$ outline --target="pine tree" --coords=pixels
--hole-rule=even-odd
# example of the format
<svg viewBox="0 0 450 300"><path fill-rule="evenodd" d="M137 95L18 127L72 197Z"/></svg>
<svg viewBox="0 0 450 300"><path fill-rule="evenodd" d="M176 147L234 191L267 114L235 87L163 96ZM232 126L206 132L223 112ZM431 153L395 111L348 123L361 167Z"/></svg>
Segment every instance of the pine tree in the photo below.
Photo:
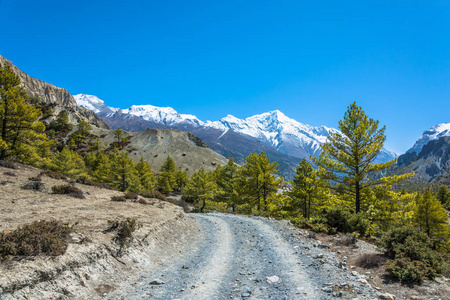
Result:
<svg viewBox="0 0 450 300"><path fill-rule="evenodd" d="M447 223L448 219L448 215L441 203L434 196L431 189L427 188L423 195L417 195L416 200L416 209L414 218L417 225L431 238L438 244L441 245L445 244L448 240L450 236L450 228Z"/></svg>
<svg viewBox="0 0 450 300"><path fill-rule="evenodd" d="M294 201L293 206L294 209L299 209L302 214L304 218L308 219L311 217L314 204L319 197L318 191L319 187L316 177L317 176L315 171L311 165L306 159L302 159L302 160L296 169L294 178L292 182L292 191L287 194L292 197Z"/></svg>
<svg viewBox="0 0 450 300"><path fill-rule="evenodd" d="M65 147L62 151L55 154L52 159L48 165L48 168L53 171L57 172L72 178L77 178L85 172L85 165L83 160L80 155Z"/></svg>
<svg viewBox="0 0 450 300"><path fill-rule="evenodd" d="M135 169L136 169L138 177L139 177L140 185L143 191L154 191L156 186L156 178L154 172L153 172L149 163L145 161L143 157L141 155L141 158L139 162L135 165Z"/></svg>
<svg viewBox="0 0 450 300"><path fill-rule="evenodd" d="M140 184L133 160L129 156L127 152L114 152L110 154L111 158L111 171L114 176L112 182L113 186L121 191L126 192L124 191L138 192Z"/></svg>
<svg viewBox="0 0 450 300"><path fill-rule="evenodd" d="M386 139L385 133L385 127L379 128L379 122L367 117L362 108L353 103L348 108L343 120L339 121L339 128L342 132L330 132L327 142L322 145L322 152L319 157L313 157L312 159L319 169L319 176L324 179L328 180L332 183L331 187L339 191L344 197L350 198L353 203L356 213L362 211L363 197L364 193L370 188L379 185L390 186L394 183L407 178L411 177L413 173L397 176L385 177L373 179L368 176L369 174L383 170L393 165L396 160L378 164L373 163L380 152Z"/></svg>
<svg viewBox="0 0 450 300"><path fill-rule="evenodd" d="M189 179L189 177L186 171L177 170L175 173L175 177L176 185L178 189L183 189L184 187L187 183Z"/></svg>
<svg viewBox="0 0 450 300"><path fill-rule="evenodd" d="M43 123L38 120L42 113L41 111L32 105L28 104L31 99L20 86L20 79L12 70L9 66L0 67L0 159L15 159L27 163L36 164L36 160L40 160L39 152L46 153L51 144L44 133L45 127Z"/></svg>
<svg viewBox="0 0 450 300"><path fill-rule="evenodd" d="M450 208L450 192L447 187L448 186L442 185L441 185L438 190L436 197L441 203L445 208Z"/></svg>
<svg viewBox="0 0 450 300"><path fill-rule="evenodd" d="M246 158L245 165L240 168L240 184L249 201L252 206L256 206L258 211L266 211L269 197L275 193L278 189L280 184L283 180L282 178L277 178L276 174L278 171L276 162L270 164L270 159L266 156L264 152L259 153L261 154L253 153Z"/></svg>
<svg viewBox="0 0 450 300"><path fill-rule="evenodd" d="M157 176L159 190L164 193L169 193L171 192L177 187L175 175L177 171L177 168L173 160L169 155L166 160L163 164L160 169L160 173Z"/></svg>
<svg viewBox="0 0 450 300"><path fill-rule="evenodd" d="M207 173L202 166L199 170L192 175L182 192L184 197L192 201L196 201L201 203L200 212L203 212L206 205L206 201L213 199L217 188L215 183L211 175Z"/></svg>
<svg viewBox="0 0 450 300"><path fill-rule="evenodd" d="M233 158L230 157L226 165L222 167L218 166L215 170L216 174L215 178L218 188L217 197L217 201L227 203L228 207L231 207L233 212L235 212L238 205L242 204L242 198L239 192L239 184L238 179L239 175L238 171L238 167L235 163Z"/></svg>

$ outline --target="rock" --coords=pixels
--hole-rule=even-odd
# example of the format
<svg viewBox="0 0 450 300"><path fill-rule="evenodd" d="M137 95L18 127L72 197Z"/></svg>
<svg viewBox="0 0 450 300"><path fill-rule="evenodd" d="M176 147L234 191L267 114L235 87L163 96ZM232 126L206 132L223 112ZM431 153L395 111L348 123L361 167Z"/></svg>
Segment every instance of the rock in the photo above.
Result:
<svg viewBox="0 0 450 300"><path fill-rule="evenodd" d="M357 271L353 271L350 273L354 276L358 276L358 272Z"/></svg>
<svg viewBox="0 0 450 300"><path fill-rule="evenodd" d="M332 293L332 288L330 287L326 287L322 288L322 292L323 291L327 293Z"/></svg>
<svg viewBox="0 0 450 300"><path fill-rule="evenodd" d="M380 299L391 300L395 300L395 296L391 294L387 293L377 293L378 298Z"/></svg>
<svg viewBox="0 0 450 300"><path fill-rule="evenodd" d="M251 296L251 294L247 292L243 293L242 293L241 297L242 295L242 298L247 298Z"/></svg>
<svg viewBox="0 0 450 300"><path fill-rule="evenodd" d="M41 191L41 192L45 190L45 184L41 182L35 181L28 181L28 182L24 184L21 188L26 190L30 190Z"/></svg>
<svg viewBox="0 0 450 300"><path fill-rule="evenodd" d="M150 282L149 281L149 285L160 285L164 284L164 282L160 280L156 279L157 280L154 280Z"/></svg>
<svg viewBox="0 0 450 300"><path fill-rule="evenodd" d="M189 269L189 267L185 265L184 266L183 264L182 269Z"/></svg>
<svg viewBox="0 0 450 300"><path fill-rule="evenodd" d="M269 283L275 283L279 281L281 279L277 276L276 275L268 277L267 276L266 281Z"/></svg>

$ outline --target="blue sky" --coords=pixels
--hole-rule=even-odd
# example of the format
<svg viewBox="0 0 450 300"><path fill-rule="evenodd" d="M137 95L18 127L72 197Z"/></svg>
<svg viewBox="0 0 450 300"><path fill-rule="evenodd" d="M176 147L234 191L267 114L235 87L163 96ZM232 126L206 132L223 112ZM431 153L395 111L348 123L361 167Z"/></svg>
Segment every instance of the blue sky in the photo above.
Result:
<svg viewBox="0 0 450 300"><path fill-rule="evenodd" d="M173 107L181 113L195 114L202 120L217 120L229 114L242 118L276 109L301 122L316 126L324 125L336 128L348 105L355 101L372 117L387 127L387 148L400 152L407 150L426 129L439 123L450 122L450 1L379 0L331 1L135 1L83 1L46 1L0 0L0 53L30 75L67 89L73 94L84 93L97 95L110 106L125 108L133 104L148 104Z"/></svg>

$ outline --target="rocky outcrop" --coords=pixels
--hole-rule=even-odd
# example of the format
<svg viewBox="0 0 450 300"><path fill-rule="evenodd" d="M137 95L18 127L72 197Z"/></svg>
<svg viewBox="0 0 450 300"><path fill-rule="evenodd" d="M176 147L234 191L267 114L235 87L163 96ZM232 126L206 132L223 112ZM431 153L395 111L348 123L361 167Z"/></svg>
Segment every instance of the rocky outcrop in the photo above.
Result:
<svg viewBox="0 0 450 300"><path fill-rule="evenodd" d="M398 171L399 173L413 171L416 173L415 177L429 181L433 180L440 175L448 175L450 168L450 136L444 136L436 140L432 140L422 147L420 152L409 152L399 156L397 164Z"/></svg>
<svg viewBox="0 0 450 300"><path fill-rule="evenodd" d="M81 120L85 120L91 124L101 128L110 128L107 124L93 112L87 109L79 107L71 94L66 89L58 87L30 76L16 67L13 63L0 55L0 66L9 65L20 79L23 86L27 93L31 96L40 98L40 100L49 105L52 106L55 112L65 110L69 115L70 122L76 124Z"/></svg>

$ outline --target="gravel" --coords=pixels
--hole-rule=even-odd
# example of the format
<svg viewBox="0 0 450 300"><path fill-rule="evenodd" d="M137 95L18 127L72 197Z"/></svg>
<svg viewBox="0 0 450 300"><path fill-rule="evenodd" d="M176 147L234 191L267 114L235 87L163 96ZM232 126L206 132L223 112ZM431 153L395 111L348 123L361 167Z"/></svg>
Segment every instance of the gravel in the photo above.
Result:
<svg viewBox="0 0 450 300"><path fill-rule="evenodd" d="M260 217L212 213L210 214L192 214L199 225L202 238L193 243L186 251L169 263L161 265L142 277L127 290L115 295L108 295L108 299L338 299L379 299L377 293L367 282L362 275L357 274L353 275L345 268L335 254L329 251L327 246L311 238L301 230L295 228L289 222L272 220Z"/></svg>

